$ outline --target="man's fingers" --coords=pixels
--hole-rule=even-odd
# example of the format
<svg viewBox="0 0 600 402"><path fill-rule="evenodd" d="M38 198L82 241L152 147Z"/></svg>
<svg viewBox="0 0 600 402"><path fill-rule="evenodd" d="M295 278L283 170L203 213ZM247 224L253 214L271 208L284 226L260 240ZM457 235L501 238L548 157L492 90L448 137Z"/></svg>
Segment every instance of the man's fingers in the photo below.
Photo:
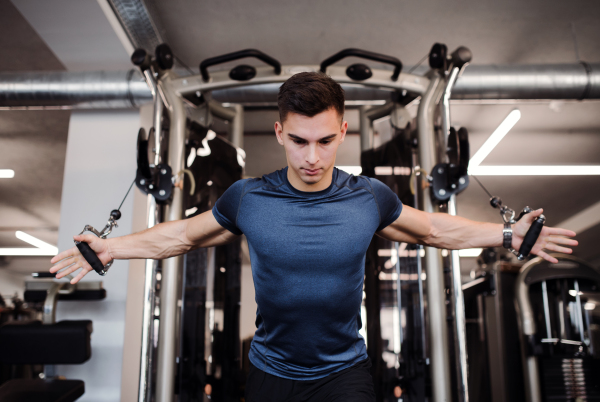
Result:
<svg viewBox="0 0 600 402"><path fill-rule="evenodd" d="M563 237L553 236L549 236L547 239L548 242L552 242L552 243L565 245L570 246L576 246L578 245L578 241L576 240Z"/></svg>
<svg viewBox="0 0 600 402"><path fill-rule="evenodd" d="M576 235L577 234L573 231L565 229L549 227L544 228L547 229L546 232L547 235L555 235L560 236L575 237Z"/></svg>
<svg viewBox="0 0 600 402"><path fill-rule="evenodd" d="M570 254L572 253L572 249L559 246L555 244L551 243L548 243L544 248L548 250L566 254Z"/></svg>
<svg viewBox="0 0 600 402"><path fill-rule="evenodd" d="M556 258L552 257L543 251L540 251L536 253L539 257L541 257L546 260L552 263L558 263L558 261Z"/></svg>
<svg viewBox="0 0 600 402"><path fill-rule="evenodd" d="M66 267L75 263L76 259L72 257L70 257L60 261L52 267L49 270L49 272L53 273L57 272Z"/></svg>
<svg viewBox="0 0 600 402"><path fill-rule="evenodd" d="M91 271L91 269L89 269L83 268L79 273L78 275L73 278L70 282L71 284L75 284L81 280L87 273Z"/></svg>
<svg viewBox="0 0 600 402"><path fill-rule="evenodd" d="M69 266L63 270L57 273L56 278L59 279L66 276L67 275L72 273L81 268L83 266L78 262Z"/></svg>
<svg viewBox="0 0 600 402"><path fill-rule="evenodd" d="M75 256L78 251L77 247L73 247L58 254L52 258L50 262L53 264L66 258Z"/></svg>

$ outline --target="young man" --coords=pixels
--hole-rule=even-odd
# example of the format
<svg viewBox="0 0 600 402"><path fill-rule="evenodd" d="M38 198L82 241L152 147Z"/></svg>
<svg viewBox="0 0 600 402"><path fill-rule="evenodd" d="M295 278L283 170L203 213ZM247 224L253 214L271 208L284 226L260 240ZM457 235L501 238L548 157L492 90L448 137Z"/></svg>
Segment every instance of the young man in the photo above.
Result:
<svg viewBox="0 0 600 402"><path fill-rule="evenodd" d="M252 365L246 388L246 401L375 401L364 339L359 334L361 305L366 251L374 234L396 242L418 243L448 249L502 246L504 225L476 222L443 214L430 214L403 205L395 194L379 180L360 176L356 177L334 168L336 151L345 138L348 125L344 119L344 93L338 83L321 73L299 73L281 86L278 98L280 121L275 123L276 138L285 149L288 167L260 178L240 180L227 190L212 210L191 219L163 223L137 234L103 240L91 235L74 236L75 240L88 242L104 264L113 259L149 258L161 259L185 253L195 248L226 244L244 233L248 240L258 307L256 319L257 328L249 355ZM545 227L531 253L556 263L543 249L569 254L577 242L567 238L576 235L571 231ZM52 258L51 273L66 268L56 275L58 279L81 268L73 283L92 270L75 247ZM543 212L537 210L519 221L513 228L512 248L518 249L533 219Z"/></svg>

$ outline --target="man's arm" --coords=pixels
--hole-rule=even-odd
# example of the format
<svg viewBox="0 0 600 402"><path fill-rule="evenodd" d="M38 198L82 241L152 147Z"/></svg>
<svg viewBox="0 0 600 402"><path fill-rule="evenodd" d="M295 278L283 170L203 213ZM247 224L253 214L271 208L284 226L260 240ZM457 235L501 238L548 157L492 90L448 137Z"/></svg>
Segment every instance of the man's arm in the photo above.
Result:
<svg viewBox="0 0 600 402"><path fill-rule="evenodd" d="M113 259L162 259L183 254L195 248L216 246L228 243L239 237L220 225L213 216L212 211L207 211L190 219L162 223L138 233L107 239L101 239L93 235L80 235L74 236L75 241L86 241L104 265ZM76 246L53 257L51 263L56 264L49 271L53 273L66 268L55 276L61 278L81 268L81 272L70 282L76 283L93 269L82 256Z"/></svg>
<svg viewBox="0 0 600 402"><path fill-rule="evenodd" d="M502 246L503 238L503 225L472 221L461 217L440 213L427 213L404 205L399 218L376 234L391 241L414 243L445 249L455 249L497 247ZM576 240L566 238L576 236L575 232L564 229L544 227L536 243L531 252L553 263L559 262L550 256L542 249L569 254L573 253L571 249L559 245L574 246L578 244ZM518 250L526 234L534 219L544 212L540 209L526 215L513 226L513 234L512 247Z"/></svg>

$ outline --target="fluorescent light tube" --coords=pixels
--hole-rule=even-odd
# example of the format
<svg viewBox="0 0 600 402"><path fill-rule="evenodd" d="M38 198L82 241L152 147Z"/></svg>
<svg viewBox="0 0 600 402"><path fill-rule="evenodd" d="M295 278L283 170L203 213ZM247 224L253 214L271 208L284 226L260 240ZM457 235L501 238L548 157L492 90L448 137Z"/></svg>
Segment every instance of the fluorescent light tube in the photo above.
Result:
<svg viewBox="0 0 600 402"><path fill-rule="evenodd" d="M520 119L522 113L517 109L513 109L508 115L469 161L469 170L473 167L479 166L479 165L489 154Z"/></svg>
<svg viewBox="0 0 600 402"><path fill-rule="evenodd" d="M39 239L21 231L16 231L15 236L19 239L28 243L36 247L41 248L55 249L58 250L56 247Z"/></svg>
<svg viewBox="0 0 600 402"><path fill-rule="evenodd" d="M58 248L52 245L21 231L16 231L15 236L19 239L28 243L36 247L37 248L0 248L0 255L11 256L53 256L58 254Z"/></svg>
<svg viewBox="0 0 600 402"><path fill-rule="evenodd" d="M13 178L14 176L14 170L10 169L0 169L0 178Z"/></svg>
<svg viewBox="0 0 600 402"><path fill-rule="evenodd" d="M335 166L340 170L347 172L345 173L351 174L357 176L361 174L362 172L362 167L360 166Z"/></svg>
<svg viewBox="0 0 600 402"><path fill-rule="evenodd" d="M0 248L0 255L7 256L54 256L58 254L58 250L54 250L37 248Z"/></svg>
<svg viewBox="0 0 600 402"><path fill-rule="evenodd" d="M474 248L470 249L463 249L459 250L459 257L478 257L481 253L483 249L481 248Z"/></svg>
<svg viewBox="0 0 600 402"><path fill-rule="evenodd" d="M469 175L484 176L510 176L533 175L600 175L600 166L473 166L469 166Z"/></svg>

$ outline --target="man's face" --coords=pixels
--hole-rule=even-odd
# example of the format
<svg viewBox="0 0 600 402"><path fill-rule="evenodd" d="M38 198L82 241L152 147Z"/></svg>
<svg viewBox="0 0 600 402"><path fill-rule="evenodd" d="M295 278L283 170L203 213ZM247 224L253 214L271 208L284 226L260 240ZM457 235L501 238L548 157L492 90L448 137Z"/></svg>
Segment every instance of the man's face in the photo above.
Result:
<svg viewBox="0 0 600 402"><path fill-rule="evenodd" d="M280 122L275 122L275 130L278 141L285 149L288 166L288 179L295 188L302 191L317 191L325 189L330 185L338 147L344 140L348 125L336 111L332 108L312 117L308 117L290 112L282 126Z"/></svg>

